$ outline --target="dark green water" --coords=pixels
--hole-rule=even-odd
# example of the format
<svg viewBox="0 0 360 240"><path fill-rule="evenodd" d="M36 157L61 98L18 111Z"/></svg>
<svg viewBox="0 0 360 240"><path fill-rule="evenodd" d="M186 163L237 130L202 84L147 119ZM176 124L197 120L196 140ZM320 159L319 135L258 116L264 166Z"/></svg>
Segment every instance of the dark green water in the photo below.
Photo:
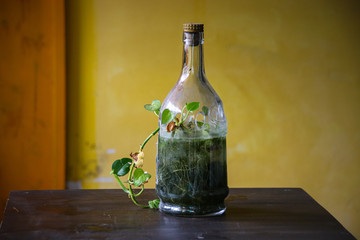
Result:
<svg viewBox="0 0 360 240"><path fill-rule="evenodd" d="M225 209L224 200L228 194L226 156L226 137L220 137L208 139L187 139L185 140L173 138L163 138L159 135L158 144L156 192L161 200L160 209L161 211L177 215L202 215L211 214Z"/></svg>

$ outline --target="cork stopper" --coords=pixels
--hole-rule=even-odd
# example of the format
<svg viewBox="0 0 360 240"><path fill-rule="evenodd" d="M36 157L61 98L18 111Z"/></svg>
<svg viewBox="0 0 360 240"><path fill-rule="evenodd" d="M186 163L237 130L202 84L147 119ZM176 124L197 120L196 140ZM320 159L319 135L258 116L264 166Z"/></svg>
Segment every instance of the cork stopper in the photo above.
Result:
<svg viewBox="0 0 360 240"><path fill-rule="evenodd" d="M186 32L203 32L204 30L204 24L198 23L187 23L183 24L183 31Z"/></svg>

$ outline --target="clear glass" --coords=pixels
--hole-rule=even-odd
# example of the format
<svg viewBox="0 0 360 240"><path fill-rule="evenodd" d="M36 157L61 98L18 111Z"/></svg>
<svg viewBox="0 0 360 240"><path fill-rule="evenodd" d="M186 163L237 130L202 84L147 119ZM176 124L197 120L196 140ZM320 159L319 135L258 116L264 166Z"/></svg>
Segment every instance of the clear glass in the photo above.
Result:
<svg viewBox="0 0 360 240"><path fill-rule="evenodd" d="M188 33L184 32L183 38L184 44L183 66L180 78L176 84L167 96L162 105L161 112L165 109L169 109L179 120L185 105L190 102L200 102L200 107L195 111L189 114L182 127L171 132L167 132L167 126L159 121L160 129L158 138L156 190L160 200L160 212L181 216L210 216L219 215L225 212L224 198L228 195L226 153L226 145L227 123L221 100L206 78L203 61L203 32ZM184 110L183 117L187 114Z"/></svg>

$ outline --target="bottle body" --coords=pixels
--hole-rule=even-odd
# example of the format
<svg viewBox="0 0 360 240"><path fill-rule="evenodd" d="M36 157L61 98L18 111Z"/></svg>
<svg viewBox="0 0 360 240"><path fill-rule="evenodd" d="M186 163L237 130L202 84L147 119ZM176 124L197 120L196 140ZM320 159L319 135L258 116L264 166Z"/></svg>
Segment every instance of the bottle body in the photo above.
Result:
<svg viewBox="0 0 360 240"><path fill-rule="evenodd" d="M159 123L160 127L158 138L158 150L156 162L157 166L156 192L160 199L160 211L178 216L208 216L222 214L225 210L224 200L228 193L226 157L226 142L227 124L221 100L207 80L204 69L202 48L203 40L203 32L184 32L184 53L182 75L162 104ZM165 109L169 109L174 117L174 122L179 123L177 127L170 130L168 124L162 124L161 116ZM191 111L187 111L187 104L192 102L198 103L198 109Z"/></svg>
<svg viewBox="0 0 360 240"><path fill-rule="evenodd" d="M224 200L228 193L226 167L226 137L219 137L204 139L176 139L159 136L158 144L157 173L157 180L156 191L161 200L160 209L162 212L184 216L209 216L222 214L225 210Z"/></svg>

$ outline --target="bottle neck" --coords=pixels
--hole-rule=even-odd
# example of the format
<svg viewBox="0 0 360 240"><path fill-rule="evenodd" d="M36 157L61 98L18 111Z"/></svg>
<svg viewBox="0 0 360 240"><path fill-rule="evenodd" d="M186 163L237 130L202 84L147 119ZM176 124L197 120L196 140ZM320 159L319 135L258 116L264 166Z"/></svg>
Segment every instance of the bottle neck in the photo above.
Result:
<svg viewBox="0 0 360 240"><path fill-rule="evenodd" d="M185 76L193 75L201 77L205 73L203 59L203 47L202 47L204 40L203 36L203 32L198 32L192 33L184 32L183 37L184 47L183 58L183 62L182 75Z"/></svg>

